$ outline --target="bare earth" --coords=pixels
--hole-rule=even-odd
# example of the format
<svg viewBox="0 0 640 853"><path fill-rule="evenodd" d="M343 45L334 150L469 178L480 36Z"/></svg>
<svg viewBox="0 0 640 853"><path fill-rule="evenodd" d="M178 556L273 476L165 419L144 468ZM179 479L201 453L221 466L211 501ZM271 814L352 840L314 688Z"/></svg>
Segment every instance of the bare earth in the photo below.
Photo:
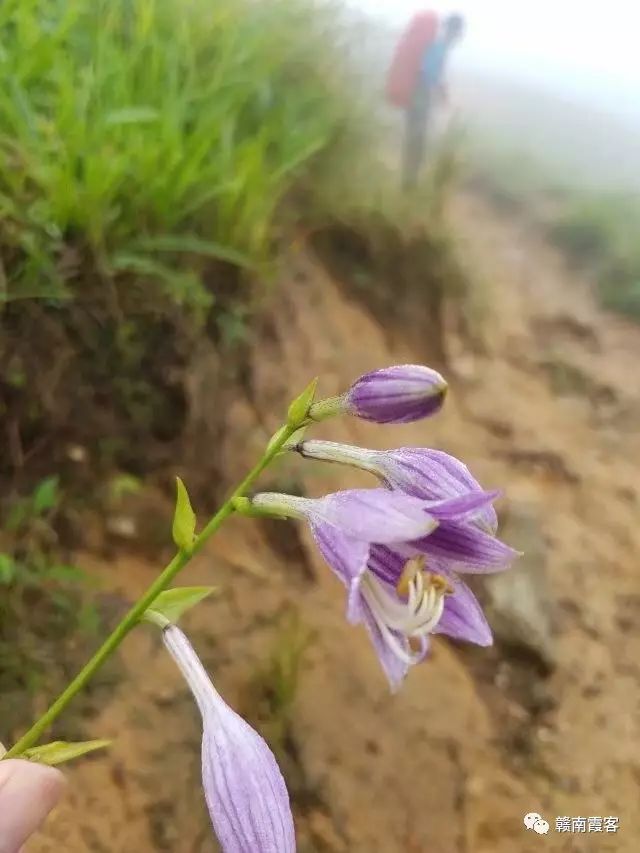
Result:
<svg viewBox="0 0 640 853"><path fill-rule="evenodd" d="M640 642L639 509L640 329L596 310L585 285L524 224L500 217L476 199L462 197L452 211L467 264L491 296L484 353L478 355L450 334L452 392L443 415L429 422L386 429L347 420L318 429L317 435L379 447L415 444L439 447L462 457L486 486L503 488L504 537L527 552L518 581L487 590L496 613L497 645L493 650L460 649L442 640L426 664L413 670L402 693L391 697L364 631L345 624L343 590L315 553L306 532L283 524L233 520L184 576L184 583L219 582L223 592L187 617L184 624L226 698L244 713L255 713L247 685L269 655L283 608L295 608L315 637L305 657L289 733L287 773L294 797L300 850L364 853L507 853L548 850L635 853L640 845ZM140 629L122 651L123 674L88 729L91 736L115 739L110 753L69 767L69 793L41 836L28 847L31 853L70 851L202 853L215 850L199 787L198 718L182 681L152 630ZM229 415L229 482L250 465L290 396L319 374L322 394L338 393L360 372L386 364L427 359L430 349L408 351L401 337L384 331L301 248L291 257L280 310L256 350L252 400L238 396ZM266 479L269 487L301 486L311 495L362 481L345 470L290 460ZM148 584L158 567L131 556L108 562L81 555L108 591L132 598ZM555 816L619 816L618 834L562 834L555 831ZM536 810L552 824L543 838L523 829L522 816Z"/></svg>

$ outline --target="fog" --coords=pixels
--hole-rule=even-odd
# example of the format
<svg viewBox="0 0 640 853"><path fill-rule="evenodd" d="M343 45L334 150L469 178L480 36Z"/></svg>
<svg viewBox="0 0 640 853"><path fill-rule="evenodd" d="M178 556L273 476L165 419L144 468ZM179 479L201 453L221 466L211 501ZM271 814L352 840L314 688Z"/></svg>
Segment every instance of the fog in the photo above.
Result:
<svg viewBox="0 0 640 853"><path fill-rule="evenodd" d="M454 4L435 1L419 5L413 0L348 0L347 4L400 28L416 10L427 8L442 11L459 11L465 15L468 26L464 41L459 47L453 60L456 68L465 71L477 70L514 81L520 80L615 113L640 125L640 62L638 50L640 27L640 4L635 0L610 0L605 5L588 0L461 0Z"/></svg>

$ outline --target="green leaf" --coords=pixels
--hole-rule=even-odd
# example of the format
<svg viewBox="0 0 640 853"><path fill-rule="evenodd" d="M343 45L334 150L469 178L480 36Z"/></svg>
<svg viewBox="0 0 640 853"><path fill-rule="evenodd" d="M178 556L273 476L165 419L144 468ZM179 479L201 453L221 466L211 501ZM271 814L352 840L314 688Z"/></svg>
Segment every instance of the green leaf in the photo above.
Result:
<svg viewBox="0 0 640 853"><path fill-rule="evenodd" d="M189 235L175 234L147 236L138 240L133 244L135 248L150 251L164 252L187 253L201 255L229 262L242 268L252 269L256 266L249 256L227 245Z"/></svg>
<svg viewBox="0 0 640 853"><path fill-rule="evenodd" d="M51 766L58 765L75 759L96 750L105 748L111 744L110 740L103 739L84 742L70 742L58 741L38 746L25 750L20 757L35 762Z"/></svg>
<svg viewBox="0 0 640 853"><path fill-rule="evenodd" d="M192 608L207 597L216 591L216 587L189 587L166 590L158 595L152 606L143 615L143 619L163 627L177 622L183 613Z"/></svg>
<svg viewBox="0 0 640 853"><path fill-rule="evenodd" d="M110 256L110 263L113 270L118 271L127 271L142 275L155 276L169 282L172 282L176 271L170 267L158 262L148 256L126 252L120 252Z"/></svg>
<svg viewBox="0 0 640 853"><path fill-rule="evenodd" d="M121 252L111 256L109 262L113 270L133 273L155 279L163 288L164 292L179 304L191 305L202 308L208 308L213 302L213 295L208 292L200 279L195 273L174 268L145 255Z"/></svg>
<svg viewBox="0 0 640 853"><path fill-rule="evenodd" d="M76 566L61 564L54 564L47 568L46 573L47 579L63 584L77 584L86 580L86 575L84 571Z"/></svg>
<svg viewBox="0 0 640 853"><path fill-rule="evenodd" d="M58 493L59 480L59 476L51 476L41 481L35 490L32 497L33 511L37 516L55 507L59 499L59 491Z"/></svg>
<svg viewBox="0 0 640 853"><path fill-rule="evenodd" d="M315 397L318 381L317 376L290 405L288 411L288 422L290 426L301 426L307 418Z"/></svg>
<svg viewBox="0 0 640 853"><path fill-rule="evenodd" d="M307 423L289 437L282 448L281 453L287 452L298 445L303 441L308 427Z"/></svg>
<svg viewBox="0 0 640 853"><path fill-rule="evenodd" d="M32 511L31 502L26 499L18 499L9 510L5 526L8 531L16 531L32 517Z"/></svg>
<svg viewBox="0 0 640 853"><path fill-rule="evenodd" d="M119 502L127 495L133 495L137 494L141 491L142 485L140 479L129 474L125 473L114 476L111 480L108 485L109 498L115 502Z"/></svg>
<svg viewBox="0 0 640 853"><path fill-rule="evenodd" d="M268 443L266 451L267 453L271 452L275 444L281 441L288 429L285 425L284 427L279 428L275 434L271 438Z"/></svg>
<svg viewBox="0 0 640 853"><path fill-rule="evenodd" d="M0 553L0 585L9 585L13 580L16 574L17 567L15 562L11 555L4 553Z"/></svg>
<svg viewBox="0 0 640 853"><path fill-rule="evenodd" d="M146 124L157 121L160 117L160 113L157 109L146 106L134 106L120 109L113 110L105 116L105 124L108 126L118 126L136 124Z"/></svg>
<svg viewBox="0 0 640 853"><path fill-rule="evenodd" d="M191 505L187 490L181 479L176 477L177 489L176 505L172 530L174 542L180 550L188 550L192 547L196 524L196 517Z"/></svg>

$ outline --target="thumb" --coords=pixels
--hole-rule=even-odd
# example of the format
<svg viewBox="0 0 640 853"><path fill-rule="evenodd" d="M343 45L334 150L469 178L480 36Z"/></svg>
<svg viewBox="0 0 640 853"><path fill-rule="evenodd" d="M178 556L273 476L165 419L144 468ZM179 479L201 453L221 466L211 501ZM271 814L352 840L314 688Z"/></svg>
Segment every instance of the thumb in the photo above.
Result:
<svg viewBox="0 0 640 853"><path fill-rule="evenodd" d="M64 787L64 776L53 768L22 760L0 761L0 853L16 853L25 842L39 827L60 798Z"/></svg>

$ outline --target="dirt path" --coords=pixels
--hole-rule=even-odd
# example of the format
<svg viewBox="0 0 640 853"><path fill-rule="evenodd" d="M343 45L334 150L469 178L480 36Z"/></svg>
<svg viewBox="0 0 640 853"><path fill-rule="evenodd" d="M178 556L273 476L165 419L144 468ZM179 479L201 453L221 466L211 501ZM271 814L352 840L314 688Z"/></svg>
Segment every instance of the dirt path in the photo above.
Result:
<svg viewBox="0 0 640 853"><path fill-rule="evenodd" d="M473 354L461 341L451 340L453 390L445 414L430 423L383 429L350 421L328 425L317 434L377 447L417 444L436 446L462 457L488 487L504 487L505 538L528 551L521 584L495 589L490 596L500 630L493 651L461 649L439 642L429 663L413 671L401 695L390 697L364 633L344 624L342 591L314 552L305 531L278 524L231 523L185 576L185 582L219 581L222 593L192 614L185 625L223 692L235 706L261 720L269 732L280 722L265 714L255 684L268 661L291 639L277 627L284 611L294 609L312 634L285 739L285 769L295 802L300 851L350 851L368 853L506 853L548 850L636 852L640 835L637 801L640 778L639 637L640 579L638 575L640 487L638 480L640 391L633 371L640 360L640 330L599 312L557 254L518 223L499 218L475 198L461 198L453 211L466 261L491 296L484 354ZM115 685L89 731L116 740L109 754L70 768L70 794L31 852L214 851L198 783L198 722L187 692L152 632L140 631L124 648L121 664L130 675ZM228 456L230 481L255 457L288 397L318 373L323 393L339 392L358 373L382 364L426 358L426 353L409 352L400 335L383 330L303 251L292 258L280 309L263 333L256 355L250 402L238 396L229 414ZM554 823L556 816L620 816L619 834L533 836L524 832L522 816L533 809ZM358 481L343 470L286 462L265 484L277 488L302 488L311 495ZM107 589L132 597L153 577L154 566L128 557L109 564L86 557Z"/></svg>

